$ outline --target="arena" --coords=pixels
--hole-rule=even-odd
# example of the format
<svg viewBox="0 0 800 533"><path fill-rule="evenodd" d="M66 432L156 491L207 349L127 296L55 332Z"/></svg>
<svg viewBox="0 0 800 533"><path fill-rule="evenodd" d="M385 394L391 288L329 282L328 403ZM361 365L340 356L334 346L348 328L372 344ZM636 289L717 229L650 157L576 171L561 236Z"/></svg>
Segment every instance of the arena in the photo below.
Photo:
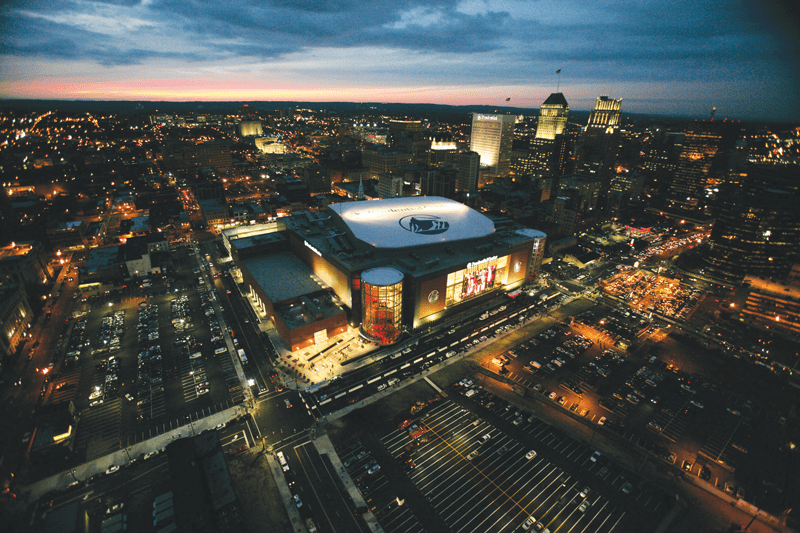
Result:
<svg viewBox="0 0 800 533"><path fill-rule="evenodd" d="M397 342L405 332L411 333L436 324L446 317L478 305L498 291L509 291L536 279L541 264L546 235L539 231L525 228L505 218L490 217L455 201L440 197L419 196L414 197L332 204L321 211L304 211L268 224L223 230L224 243L241 273L240 282L257 307L269 317L286 342L295 350L304 349L345 331L348 323L360 326L361 335L383 345Z"/></svg>

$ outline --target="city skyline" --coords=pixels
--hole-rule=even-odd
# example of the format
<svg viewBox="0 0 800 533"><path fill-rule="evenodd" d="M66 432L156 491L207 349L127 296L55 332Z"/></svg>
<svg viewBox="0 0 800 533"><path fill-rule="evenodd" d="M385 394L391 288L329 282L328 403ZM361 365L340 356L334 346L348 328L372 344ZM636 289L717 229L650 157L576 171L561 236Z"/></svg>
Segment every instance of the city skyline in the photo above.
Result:
<svg viewBox="0 0 800 533"><path fill-rule="evenodd" d="M119 100L223 101L234 100L356 101L466 105L507 105L535 109L555 90L563 92L574 111L589 110L600 93L623 99L626 112L704 117L716 106L718 118L769 120L800 120L800 107L793 97L797 80L797 30L789 25L778 1L755 7L736 2L722 10L716 3L649 2L647 6L600 3L585 4L460 1L414 2L294 2L290 5L264 5L242 1L230 6L144 2L63 1L55 4L23 0L5 5L0 12L3 22L0 98Z"/></svg>

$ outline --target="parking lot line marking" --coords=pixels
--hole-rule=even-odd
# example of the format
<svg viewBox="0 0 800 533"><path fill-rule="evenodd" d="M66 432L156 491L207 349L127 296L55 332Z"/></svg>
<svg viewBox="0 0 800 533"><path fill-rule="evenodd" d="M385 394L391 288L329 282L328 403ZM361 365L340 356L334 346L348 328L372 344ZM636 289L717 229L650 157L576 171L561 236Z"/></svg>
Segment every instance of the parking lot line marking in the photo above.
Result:
<svg viewBox="0 0 800 533"><path fill-rule="evenodd" d="M625 515L626 513L627 512L623 511L619 518L609 530L609 533L613 532L616 527ZM609 517L605 520L609 519L611 515L609 515ZM603 525L602 523L601 526Z"/></svg>

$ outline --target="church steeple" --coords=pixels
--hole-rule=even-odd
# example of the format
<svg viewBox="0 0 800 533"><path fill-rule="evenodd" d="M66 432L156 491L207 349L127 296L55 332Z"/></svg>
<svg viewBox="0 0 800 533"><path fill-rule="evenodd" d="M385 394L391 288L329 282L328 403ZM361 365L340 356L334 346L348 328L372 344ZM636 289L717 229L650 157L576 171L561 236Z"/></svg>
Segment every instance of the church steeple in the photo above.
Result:
<svg viewBox="0 0 800 533"><path fill-rule="evenodd" d="M363 185L363 176L361 176L359 182L359 186L357 196L357 200L366 200Z"/></svg>

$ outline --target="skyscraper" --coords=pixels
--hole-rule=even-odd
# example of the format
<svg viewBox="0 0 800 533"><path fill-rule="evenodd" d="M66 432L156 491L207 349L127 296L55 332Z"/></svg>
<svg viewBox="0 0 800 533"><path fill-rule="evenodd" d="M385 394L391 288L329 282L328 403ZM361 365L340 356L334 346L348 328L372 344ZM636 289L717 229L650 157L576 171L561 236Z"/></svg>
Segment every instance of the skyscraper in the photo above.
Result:
<svg viewBox="0 0 800 533"><path fill-rule="evenodd" d="M580 139L576 151L576 163L575 172L579 174L589 174L599 176L603 181L605 193L608 189L619 145L619 129L621 114L621 99L612 99L604 95L597 98L595 106L590 113L587 126Z"/></svg>
<svg viewBox="0 0 800 533"><path fill-rule="evenodd" d="M708 269L715 276L733 281L741 281L745 275L754 275L784 280L797 258L797 243L800 238L800 216L796 209L798 197L794 194L773 189L757 190L745 190L726 197L722 205L711 233L710 246L705 258Z"/></svg>
<svg viewBox="0 0 800 533"><path fill-rule="evenodd" d="M470 150L476 152L480 155L481 171L481 183L491 183L495 177L503 177L509 174L515 115L509 115L473 113L470 143Z"/></svg>
<svg viewBox="0 0 800 533"><path fill-rule="evenodd" d="M556 136L563 133L568 119L569 107L563 93L552 93L544 102L541 106L535 137L537 139L555 140Z"/></svg>
<svg viewBox="0 0 800 533"><path fill-rule="evenodd" d="M478 186L478 180L480 164L480 157L478 153L470 151L465 151L454 154L452 159L456 168L456 184L458 189L466 192L473 193L477 192Z"/></svg>
<svg viewBox="0 0 800 533"><path fill-rule="evenodd" d="M669 189L669 202L672 207L687 210L701 209L704 205L706 197L712 195L724 181L731 142L734 136L730 134L730 127L722 122L704 121L693 123L686 131L682 148Z"/></svg>

